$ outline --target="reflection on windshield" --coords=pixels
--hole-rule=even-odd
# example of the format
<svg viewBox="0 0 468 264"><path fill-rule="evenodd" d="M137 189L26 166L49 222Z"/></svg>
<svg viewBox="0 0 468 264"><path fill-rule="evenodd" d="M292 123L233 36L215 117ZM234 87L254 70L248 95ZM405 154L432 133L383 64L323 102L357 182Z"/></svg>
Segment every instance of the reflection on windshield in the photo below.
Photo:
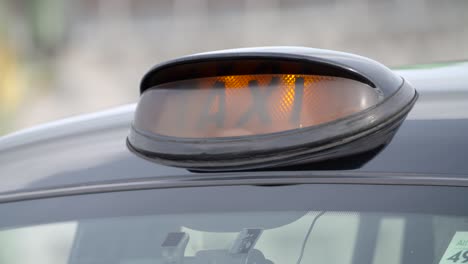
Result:
<svg viewBox="0 0 468 264"><path fill-rule="evenodd" d="M66 222L64 223L58 223L43 225L3 230L0 231L0 263L48 263L52 264L59 263L67 263L73 240L76 234L77 222Z"/></svg>

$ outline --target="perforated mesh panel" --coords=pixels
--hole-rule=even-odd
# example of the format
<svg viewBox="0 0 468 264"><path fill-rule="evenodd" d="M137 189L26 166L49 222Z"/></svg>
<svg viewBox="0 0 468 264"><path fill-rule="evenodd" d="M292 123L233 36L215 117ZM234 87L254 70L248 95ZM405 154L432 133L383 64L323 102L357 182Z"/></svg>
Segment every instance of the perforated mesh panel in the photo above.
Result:
<svg viewBox="0 0 468 264"><path fill-rule="evenodd" d="M242 136L271 133L312 126L335 120L356 113L376 104L379 99L378 94L375 89L365 84L352 80L337 77L310 75L243 75L212 77L170 83L157 86L143 94L138 108L135 124L139 127L157 134L177 137L196 138Z"/></svg>

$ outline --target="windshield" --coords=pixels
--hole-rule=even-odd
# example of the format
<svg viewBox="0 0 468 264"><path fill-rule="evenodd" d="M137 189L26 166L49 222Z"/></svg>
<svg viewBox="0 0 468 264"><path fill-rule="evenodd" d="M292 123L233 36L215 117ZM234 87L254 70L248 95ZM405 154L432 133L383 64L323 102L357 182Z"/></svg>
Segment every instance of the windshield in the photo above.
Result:
<svg viewBox="0 0 468 264"><path fill-rule="evenodd" d="M294 186L260 187L209 187L182 189L137 191L56 198L5 204L0 206L0 212L2 216L0 234L0 263L31 263L66 264L122 263L129 264L164 263L333 263L341 264L374 263L468 263L468 214L462 198L468 195L466 188L444 187L329 185L300 185Z"/></svg>

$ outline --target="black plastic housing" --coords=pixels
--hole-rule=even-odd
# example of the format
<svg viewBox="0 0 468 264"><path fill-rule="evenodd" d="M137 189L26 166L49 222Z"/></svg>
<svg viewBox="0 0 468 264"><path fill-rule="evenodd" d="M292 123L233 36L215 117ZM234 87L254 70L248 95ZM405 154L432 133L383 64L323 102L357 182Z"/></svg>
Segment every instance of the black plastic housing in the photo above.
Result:
<svg viewBox="0 0 468 264"><path fill-rule="evenodd" d="M179 138L160 135L141 130L133 125L127 141L130 150L140 156L167 165L205 171L229 171L271 168L314 163L344 157L348 157L380 148L389 142L417 99L417 93L413 87L386 67L370 59L346 53L306 48L273 47L271 48L255 48L231 50L192 55L161 64L151 69L143 78L140 89L142 94L148 89L163 83L194 78L218 76L229 74L257 74L284 73L311 74L340 77L356 80L367 84L377 90L383 97L380 103L361 112L327 123L315 126L263 135L205 139Z"/></svg>

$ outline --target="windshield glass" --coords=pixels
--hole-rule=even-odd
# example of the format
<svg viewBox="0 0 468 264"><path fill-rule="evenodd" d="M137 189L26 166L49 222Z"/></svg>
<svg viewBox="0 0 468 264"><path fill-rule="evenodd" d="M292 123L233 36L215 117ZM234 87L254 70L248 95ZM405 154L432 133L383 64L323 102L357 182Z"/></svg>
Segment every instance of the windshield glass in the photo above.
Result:
<svg viewBox="0 0 468 264"><path fill-rule="evenodd" d="M73 264L94 263L171 263L172 256L165 256L173 250L174 260L180 258L177 263L234 263L243 257L247 261L241 263L367 263L402 263L403 258L412 257L405 254L405 246L415 250L424 250L425 253L415 258L418 263L433 263L421 261L440 258L447 249L454 235L464 233L462 238L468 239L468 228L467 217L449 217L441 215L426 216L415 214L384 214L334 211L330 212L271 212L212 214L190 214L107 218L76 222L55 223L0 231L1 263L69 263ZM293 219L302 214L297 220L275 228L263 229L261 225L251 226L245 222L248 236L243 236L243 229L225 231L215 230L217 222L235 221L239 219L250 218L267 221L272 218L283 217ZM178 240L168 241L176 232L187 236L187 244ZM419 229L421 233L412 231L414 242L407 241L408 225L413 229ZM237 240L253 247L244 250ZM310 231L312 223L316 223ZM164 242L170 245L165 247Z"/></svg>
<svg viewBox="0 0 468 264"><path fill-rule="evenodd" d="M124 263L133 264L156 263L348 263L463 263L468 261L468 213L460 198L468 194L465 188L448 187L348 186L319 185L315 186L241 187L220 187L138 191L46 199L0 205L0 212L2 216L0 234L0 263L92 264L97 263Z"/></svg>

